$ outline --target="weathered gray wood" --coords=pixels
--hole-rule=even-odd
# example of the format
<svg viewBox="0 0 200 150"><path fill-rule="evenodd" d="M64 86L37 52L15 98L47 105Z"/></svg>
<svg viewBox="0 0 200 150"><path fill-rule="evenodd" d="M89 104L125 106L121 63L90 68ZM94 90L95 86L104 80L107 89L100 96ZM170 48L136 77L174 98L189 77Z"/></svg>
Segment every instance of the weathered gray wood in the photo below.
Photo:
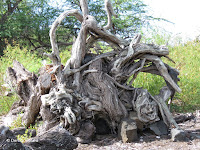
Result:
<svg viewBox="0 0 200 150"><path fill-rule="evenodd" d="M162 89L160 94L153 97L152 95L152 97L159 106L159 108L161 112L163 119L166 125L170 126L171 128L175 128L179 129L179 127L175 120L174 119L167 106L164 100L171 95L167 94L163 94L163 90ZM165 92L168 93L170 92L168 90L170 89L166 90L165 88Z"/></svg>
<svg viewBox="0 0 200 150"><path fill-rule="evenodd" d="M103 107L106 111L110 117L114 121L119 121L121 117L126 117L127 115L127 111L119 99L117 93L116 88L113 83L111 79L102 73L102 60L98 60L91 64L89 68L90 70L94 69L99 71L96 73L92 73L88 74L87 79L88 80L90 84L85 87L84 90L87 94L92 95L92 93L95 93L99 99L98 99L102 104ZM93 91L91 87L91 85L93 88ZM92 82L92 85L91 84Z"/></svg>
<svg viewBox="0 0 200 150"><path fill-rule="evenodd" d="M160 73L164 78L176 91L180 93L181 91L181 90L175 82L171 77L168 72L168 70L165 65L162 61L158 56L150 55L144 55L143 57L147 59L148 60L152 61L156 66L158 70Z"/></svg>
<svg viewBox="0 0 200 150"><path fill-rule="evenodd" d="M24 102L25 108L24 116L22 118L24 124L28 126L35 121L35 118L39 112L41 103L40 99L40 95L39 88L35 88L37 87L37 82L38 80L36 75L26 70L23 66L23 65L16 61L14 61L13 64L13 68L8 68L7 72L9 80L12 82L15 87L17 93Z"/></svg>
<svg viewBox="0 0 200 150"><path fill-rule="evenodd" d="M87 0L80 0L80 4L83 15L84 19L89 13L88 4Z"/></svg>
<svg viewBox="0 0 200 150"><path fill-rule="evenodd" d="M104 3L105 3L105 7L107 14L108 22L106 26L104 26L104 29L108 30L109 29L112 27L112 20L111 19L112 15L116 17L117 17L116 13L114 11L110 0L105 0Z"/></svg>
<svg viewBox="0 0 200 150"><path fill-rule="evenodd" d="M28 125L34 122L39 112L42 117L44 123L39 129L39 131L46 131L58 125L67 129L71 134L76 135L78 140L83 143L91 141L93 135L95 134L96 126L98 126L95 121L99 118L103 119L108 125L110 130L115 133L117 129L130 126L130 137L128 128L124 130L125 135L124 142L131 141L136 138L137 129L142 131L144 127L160 120L164 122L168 128L179 128L171 114L165 103L173 93L174 90L181 93L181 89L177 86L179 71L162 62L161 57L168 57L169 52L167 48L163 46L157 46L153 44L148 44L140 43L141 35L136 35L131 42L125 40L120 38L108 31L111 27L112 23L111 16L116 15L113 10L112 5L110 0L105 0L105 5L108 17L108 23L105 27L100 27L94 16L89 15L88 4L87 0L80 0L80 6L82 15L76 10L67 11L63 13L56 19L51 28L50 33L50 39L52 47L52 53L48 54L54 65L49 65L50 69L43 68L43 73L41 73L38 79L36 75L29 72L18 63L13 64L15 68L9 68L8 73L9 79L13 81L13 86L17 87L18 93L25 103L26 108L23 118L23 122ZM68 16L74 16L82 23L80 31L72 47L71 58L67 61L65 66L62 66L60 59L58 46L56 42L56 29L63 19ZM140 88L135 88L132 84L134 80L140 72L145 72L162 76L166 81L167 86L163 87L158 95L152 96L147 90ZM100 54L98 51L97 54L89 54L90 48L95 46L97 41L104 41L114 49L110 52ZM135 122L138 127L133 129L133 126L128 123L122 127L119 126L123 119L129 117ZM170 73L171 70L175 73L175 79ZM86 58L90 55L93 55L87 61ZM133 78L128 84L129 78Z"/></svg>
<svg viewBox="0 0 200 150"><path fill-rule="evenodd" d="M120 74L124 73L122 69L123 69L127 66L131 66L130 69L132 66L129 64L135 61L134 60L145 58L146 57L142 57L143 55L148 54L152 54L154 56L164 56L169 54L169 52L167 48L166 47L158 46L150 44L140 44L138 43L141 37L140 36L136 36L133 40L131 44L130 44L128 49L123 52L125 56L121 56L116 60L113 62L112 73L116 75L116 76L120 76ZM151 58L150 62L152 60ZM136 42L135 44L133 43ZM148 58L147 60L149 60ZM133 61L130 61L131 60Z"/></svg>
<svg viewBox="0 0 200 150"><path fill-rule="evenodd" d="M50 40L52 48L52 53L50 54L44 53L44 55L48 56L52 61L54 65L61 65L61 60L59 54L58 46L56 42L56 30L58 26L62 21L63 20L68 16L74 16L81 22L83 21L83 17L82 16L78 11L79 10L69 10L71 11L66 11L61 14L60 15L54 22L51 27L49 35L50 35Z"/></svg>

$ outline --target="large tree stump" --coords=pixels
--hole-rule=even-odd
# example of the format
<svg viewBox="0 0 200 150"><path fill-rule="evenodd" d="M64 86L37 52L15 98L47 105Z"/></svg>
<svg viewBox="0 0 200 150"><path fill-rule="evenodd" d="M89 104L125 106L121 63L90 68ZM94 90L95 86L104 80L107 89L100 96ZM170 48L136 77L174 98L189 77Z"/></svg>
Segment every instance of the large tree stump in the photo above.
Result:
<svg viewBox="0 0 200 150"><path fill-rule="evenodd" d="M159 46L151 44L140 43L141 35L136 35L131 42L120 38L108 31L111 27L111 15L115 15L110 0L105 0L105 4L108 15L108 24L102 28L93 16L89 15L87 0L80 0L80 5L82 14L77 10L72 10L64 12L56 19L51 28L50 33L50 37L52 48L52 54L45 54L51 59L53 64L45 66L46 69L43 68L43 73L38 77L24 69L24 67L17 62L14 62L14 68L8 68L8 75L14 86L17 87L17 93L24 102L26 107L23 120L27 126L34 122L36 116L40 113L44 122L43 129L47 130L58 124L64 127L74 135L81 135L79 138L83 137L81 127L88 123L94 124L98 129L99 127L96 120L100 119L107 124L111 132L115 133L123 119L128 117L135 120L138 129L142 130L143 127L161 120L165 123L168 128L179 128L172 116L165 102L173 95L175 91L182 92L177 84L179 72L162 61L161 57L165 57L171 60L168 56L169 52L167 48L163 46ZM56 30L58 26L66 16L75 16L81 23L81 29L73 45L71 57L66 63L64 67L61 63L59 54L59 50L56 41ZM167 85L161 89L159 95L153 96L145 89L132 87L132 83L140 72L145 72L162 76ZM99 54L95 54L89 53L90 48L100 41L105 42L114 49L110 52ZM132 78L129 84L128 80ZM171 72L175 72L174 76ZM81 142L87 139L80 140Z"/></svg>

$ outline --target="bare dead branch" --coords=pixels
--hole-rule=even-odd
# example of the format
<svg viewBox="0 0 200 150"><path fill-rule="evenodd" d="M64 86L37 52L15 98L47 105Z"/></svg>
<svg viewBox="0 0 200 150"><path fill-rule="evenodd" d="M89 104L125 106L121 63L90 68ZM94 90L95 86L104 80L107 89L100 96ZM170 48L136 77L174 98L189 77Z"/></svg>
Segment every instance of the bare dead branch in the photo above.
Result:
<svg viewBox="0 0 200 150"><path fill-rule="evenodd" d="M151 66L142 68L141 71L141 72L145 72L157 75L160 75L159 71L157 70L156 66L152 65Z"/></svg>
<svg viewBox="0 0 200 150"><path fill-rule="evenodd" d="M86 17L89 13L88 7L88 3L87 0L80 0L80 4L83 15L83 17Z"/></svg>
<svg viewBox="0 0 200 150"><path fill-rule="evenodd" d="M61 14L54 22L51 27L49 35L50 35L50 40L52 48L52 52L51 54L47 54L45 53L44 55L48 56L53 62L54 65L59 65L61 64L61 60L59 54L58 46L56 42L56 30L58 26L62 21L64 19L68 16L75 16L78 20L82 22L83 19L81 14L77 11L79 10L69 10L71 11L66 11Z"/></svg>
<svg viewBox="0 0 200 150"><path fill-rule="evenodd" d="M137 76L138 74L144 66L146 59L144 58L141 63L141 66L140 67L136 69L128 75L129 77L133 75L133 77L130 82L129 85L132 85L133 83L133 82Z"/></svg>
<svg viewBox="0 0 200 150"><path fill-rule="evenodd" d="M167 121L170 123L171 128L175 128L179 129L179 127L175 120L174 119L167 106L164 100L165 95L166 94L159 94L159 95L152 97L154 96L151 96L160 106L161 107L160 110L162 109L162 112L163 110L165 116L166 116ZM168 90L165 90L165 92L168 92ZM166 125L167 125L167 124L165 121ZM169 96L168 93L167 95ZM164 97L160 97L163 96L164 96ZM164 117L162 117L164 118L166 118Z"/></svg>
<svg viewBox="0 0 200 150"><path fill-rule="evenodd" d="M169 74L167 69L165 65L158 56L150 55L144 55L143 57L147 59L148 60L152 61L156 66L160 73L164 78L165 80L169 82L169 83L176 91L180 93L181 91L181 90L171 77Z"/></svg>
<svg viewBox="0 0 200 150"><path fill-rule="evenodd" d="M116 17L117 17L116 13L114 11L110 0L105 0L105 8L107 13L108 21L108 22L106 26L104 26L104 29L108 30L109 29L112 27L112 17L111 19L112 15Z"/></svg>
<svg viewBox="0 0 200 150"><path fill-rule="evenodd" d="M110 57L116 55L116 52L113 51L111 52L104 53L98 56L94 59L85 64L79 68L75 69L71 69L66 67L66 68L63 69L63 71L64 75L69 76L75 73L79 72L92 63L98 60L106 57Z"/></svg>
<svg viewBox="0 0 200 150"><path fill-rule="evenodd" d="M104 74L108 77L119 87L126 90L135 90L135 88L131 88L120 84L110 76L108 74Z"/></svg>

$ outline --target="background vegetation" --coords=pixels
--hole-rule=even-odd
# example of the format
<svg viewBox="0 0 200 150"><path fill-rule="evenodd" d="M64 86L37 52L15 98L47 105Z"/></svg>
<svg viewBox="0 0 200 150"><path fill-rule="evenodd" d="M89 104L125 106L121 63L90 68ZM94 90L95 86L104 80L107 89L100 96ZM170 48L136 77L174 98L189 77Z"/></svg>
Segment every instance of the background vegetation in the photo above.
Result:
<svg viewBox="0 0 200 150"><path fill-rule="evenodd" d="M7 113L12 105L14 101L18 100L18 98L15 94L10 97L4 96L5 91L8 90L3 85L5 82L5 73L7 67L12 67L12 61L17 60L25 66L30 71L37 73L42 64L42 60L47 59L40 54L50 51L49 32L50 26L57 16L64 10L74 8L79 9L79 0L63 0L64 6L68 7L60 7L54 3L50 3L46 0L2 0L0 3L0 80L0 115ZM173 106L173 111L193 111L200 108L200 77L199 73L200 69L200 42L198 40L182 44L174 46L168 46L170 51L170 57L177 63L175 64L165 61L176 68L180 70L180 80L179 85L182 90L182 93L176 94ZM114 22L111 32L116 34L120 34L123 38L128 39L132 38L135 34L148 27L150 20L164 20L159 18L155 18L147 15L147 6L140 0L113 0L114 8L118 15L118 18L113 18ZM57 41L61 52L60 56L63 64L70 58L70 52L73 37L76 36L80 29L80 24L72 17L68 17L62 23L57 32ZM154 95L158 93L160 88L165 84L164 80L161 77L143 73L140 73L134 83L134 87L141 87L146 88ZM93 0L89 0L90 13L95 16L98 22L102 25L107 23L103 4L102 0L95 0L95 4ZM171 37L164 34L159 35L157 31L153 30L151 38L145 38L145 34L143 37L144 42L153 42L160 45L168 43ZM109 49L104 44L102 47L105 51Z"/></svg>

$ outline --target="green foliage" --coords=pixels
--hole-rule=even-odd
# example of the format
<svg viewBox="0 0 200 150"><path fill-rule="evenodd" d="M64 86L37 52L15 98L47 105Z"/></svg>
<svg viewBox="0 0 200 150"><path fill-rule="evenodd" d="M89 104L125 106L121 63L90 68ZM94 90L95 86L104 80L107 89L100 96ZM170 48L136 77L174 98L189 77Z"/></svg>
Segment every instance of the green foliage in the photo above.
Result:
<svg viewBox="0 0 200 150"><path fill-rule="evenodd" d="M9 112L12 105L17 99L18 98L16 94L12 95L14 96L9 97L2 95L5 93L6 89L0 85L0 91L1 89L0 94L0 109L1 107L0 111L0 115L3 115Z"/></svg>
<svg viewBox="0 0 200 150"><path fill-rule="evenodd" d="M32 135L33 134L29 133L29 130L35 129L37 133L38 125L37 124L33 125L35 126L31 125L30 126L27 130L26 128L25 134L21 135L18 135L17 138L20 142L24 143L24 142L32 137Z"/></svg>
<svg viewBox="0 0 200 150"><path fill-rule="evenodd" d="M166 45L170 44L170 42L171 38L172 38L170 33L163 29L158 27L151 27L151 28L146 31L147 32L141 31L140 32L141 36L142 34L142 42L147 43L154 43L158 45Z"/></svg>
<svg viewBox="0 0 200 150"><path fill-rule="evenodd" d="M22 122L22 116L18 115L17 119L13 121L9 128L10 128L10 130L21 127L23 127Z"/></svg>
<svg viewBox="0 0 200 150"><path fill-rule="evenodd" d="M28 129L26 129L25 134L21 135L17 135L17 139L21 142L23 143L27 140L30 139L32 135L29 135L28 133Z"/></svg>
<svg viewBox="0 0 200 150"><path fill-rule="evenodd" d="M14 5L12 4L15 3L8 0L6 3L1 4L1 7L4 7L3 11L0 11L0 44L2 45L0 48L0 56L3 49L4 47L5 49L6 44L4 40L7 39L10 44L14 40L21 44L22 45L31 46L35 48L39 46L45 46L45 44L48 48L49 42L49 27L52 23L60 11L58 8L58 10L49 5L47 0L24 0L22 1L18 4L16 9L5 18L3 22L1 22L1 18L3 17L5 13L9 12L8 4Z"/></svg>
<svg viewBox="0 0 200 150"><path fill-rule="evenodd" d="M33 72L37 73L39 68L42 66L41 62L42 62L41 58L38 58L38 56L36 54L32 53L25 48L20 48L20 46L18 45L12 46L8 44L7 48L4 51L4 56L0 56L0 65L1 63L0 72L0 109L0 115L8 112L14 101L16 101L18 98L16 94L15 94L10 97L4 96L5 91L8 90L2 85L5 84L5 81L4 81L6 69L9 67L12 67L12 64L13 60L16 60L23 64L26 69L32 72Z"/></svg>
<svg viewBox="0 0 200 150"><path fill-rule="evenodd" d="M139 88L141 87L145 89L149 89L147 90L153 95L159 94L159 90L165 85L165 82L163 78L159 76L150 74L148 73L139 73L139 74L135 80L134 79L133 85L135 88Z"/></svg>
<svg viewBox="0 0 200 150"><path fill-rule="evenodd" d="M71 56L71 51L67 50L60 52L61 63L65 65L67 61Z"/></svg>
<svg viewBox="0 0 200 150"><path fill-rule="evenodd" d="M186 44L173 47L170 48L170 54L169 56L176 62L175 67L176 68L180 71L180 80L179 84L182 91L181 93L176 95L176 98L181 101L181 106L183 111L187 111L189 110L191 111L200 108L200 73L199 75L200 69L200 43L196 41L191 41L193 42L187 42Z"/></svg>
<svg viewBox="0 0 200 150"><path fill-rule="evenodd" d="M6 3L0 3L0 11L0 45L2 45L0 48L0 55L2 54L2 50L6 47L5 39L7 39L10 44L14 40L21 45L25 46L29 46L31 49L35 50L39 48L42 48L46 50L50 50L49 31L51 25L57 16L62 12L67 9L80 9L79 0L64 0L63 8L58 7L58 4L51 2L51 3L47 0L24 0L19 3L17 8L11 13L10 12L8 16L1 24L1 19L6 12L8 12L8 6L9 4L13 5L11 1L7 0ZM114 0L112 1L114 9L118 16L117 18L113 18L113 29L110 31L115 34L120 34L121 37L125 38L129 38L133 37L135 33L148 24L150 20L157 19L147 15L147 6L140 0ZM57 41L62 48L64 43L72 42L71 41L74 35L76 37L80 29L81 24L76 18L71 16L62 21L57 31ZM96 18L98 23L103 26L107 23L107 16L104 7L104 1L100 0L88 0L89 5L90 15L92 15ZM52 5L55 4L55 6Z"/></svg>
<svg viewBox="0 0 200 150"><path fill-rule="evenodd" d="M141 1L143 0L115 0L113 4L114 4L113 6L116 12L117 15L118 13L118 17L117 18L113 18L114 29L113 33L118 34L122 37L125 38L131 38L139 31L141 27L143 27L148 24L148 21L154 19L153 17L149 17L147 14L147 6Z"/></svg>
<svg viewBox="0 0 200 150"><path fill-rule="evenodd" d="M20 48L20 46L18 45L12 46L9 44L8 44L6 49L4 50L4 54L2 58L1 56L0 62L1 60L1 65L0 72L5 72L7 68L12 66L13 60L17 60L18 61L22 64L23 64L25 68L29 70L30 72L34 72L37 73L39 67L41 67L41 61L42 59L40 58L35 54L31 52L26 48Z"/></svg>

